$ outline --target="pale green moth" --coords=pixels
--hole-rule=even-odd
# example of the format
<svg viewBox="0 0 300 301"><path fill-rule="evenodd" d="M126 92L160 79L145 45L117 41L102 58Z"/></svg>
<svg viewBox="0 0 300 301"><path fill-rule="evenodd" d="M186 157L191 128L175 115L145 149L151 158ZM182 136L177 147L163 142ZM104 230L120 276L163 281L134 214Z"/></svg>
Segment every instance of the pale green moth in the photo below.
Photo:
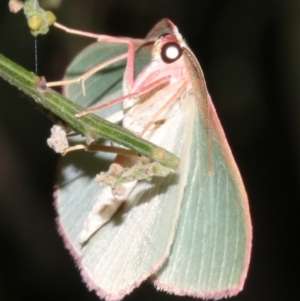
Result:
<svg viewBox="0 0 300 301"><path fill-rule="evenodd" d="M88 107L108 98L112 99L120 96L121 79L124 74L122 95L131 94L135 95L124 100L122 113L114 116L123 117L123 126L180 157L179 169L165 177L154 177L147 181L134 180L123 185L121 191L116 192L109 186L103 187L93 179L101 170L106 170L115 155L92 154L84 152L70 153L64 158L56 195L59 229L67 247L75 259L83 277L89 288L95 290L98 295L106 300L120 300L147 279L151 279L158 289L178 295L185 295L207 299L217 299L237 294L243 287L249 265L252 236L252 230L247 197L242 180L208 92L200 66L173 23L164 18L152 30L144 40L122 39L135 46L135 52L128 55L126 72L124 71L125 61L118 62L87 80L85 84L87 95L82 98L81 87L72 85L67 88L67 95L77 102ZM97 64L128 51L127 43L110 43L106 41L118 42L117 38L107 39L106 35L106 40L90 46L77 57L68 69L68 75L76 76L92 67L90 63ZM132 168L138 164L139 158L118 155L116 161L123 167ZM118 105L103 112L105 117L120 109ZM136 80L129 80L134 57ZM147 91L152 82L154 86Z"/></svg>

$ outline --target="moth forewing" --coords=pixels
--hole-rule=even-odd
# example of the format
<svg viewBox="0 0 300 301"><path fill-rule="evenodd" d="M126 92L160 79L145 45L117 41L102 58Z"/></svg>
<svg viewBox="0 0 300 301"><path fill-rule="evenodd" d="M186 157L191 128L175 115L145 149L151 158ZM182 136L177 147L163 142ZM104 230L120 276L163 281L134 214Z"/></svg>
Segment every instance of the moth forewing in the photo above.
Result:
<svg viewBox="0 0 300 301"><path fill-rule="evenodd" d="M180 217L174 242L169 259L154 278L155 285L160 289L180 295L187 295L205 298L219 298L234 295L240 291L243 287L249 264L252 238L250 217L247 197L243 183L210 97L207 91L200 65L194 61L195 57L187 56L185 65L191 69L192 92L185 102L193 102L195 107L193 114L194 123L192 127L193 139L190 150L190 158L188 170L188 180L184 193Z"/></svg>

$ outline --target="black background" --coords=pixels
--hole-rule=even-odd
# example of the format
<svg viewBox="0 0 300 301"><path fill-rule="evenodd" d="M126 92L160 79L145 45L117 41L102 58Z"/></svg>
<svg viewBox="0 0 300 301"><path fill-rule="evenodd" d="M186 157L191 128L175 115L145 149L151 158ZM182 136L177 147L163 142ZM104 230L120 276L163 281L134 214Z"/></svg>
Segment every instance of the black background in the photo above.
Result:
<svg viewBox="0 0 300 301"><path fill-rule="evenodd" d="M144 37L156 22L166 16L175 23L202 65L207 84L248 191L254 230L253 250L250 268L244 291L232 299L237 301L256 300L296 300L299 282L299 251L300 116L300 1L282 0L254 0L250 1L236 0L166 0L154 1L132 0L120 1L90 0L65 0L55 12L60 22L71 27L98 33L136 37ZM58 158L47 146L46 141L52 123L28 102L25 96L14 87L0 79L0 300L26 301L31 300L98 300L95 294L87 291L73 262L56 231L52 194ZM35 71L35 41L29 32L22 12L15 15L8 12L6 0L0 2L0 52L30 70ZM38 74L45 75L48 81L60 79L70 59L90 40L78 37L73 37L52 28L50 34L37 38ZM155 291L150 284L143 284L124 300L194 300L191 298L182 298Z"/></svg>

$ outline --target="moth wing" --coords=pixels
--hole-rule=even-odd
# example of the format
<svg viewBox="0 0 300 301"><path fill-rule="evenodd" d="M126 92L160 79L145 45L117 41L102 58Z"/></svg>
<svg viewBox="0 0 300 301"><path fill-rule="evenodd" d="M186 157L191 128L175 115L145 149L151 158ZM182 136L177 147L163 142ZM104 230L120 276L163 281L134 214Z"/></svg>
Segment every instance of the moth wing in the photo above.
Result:
<svg viewBox="0 0 300 301"><path fill-rule="evenodd" d="M190 148L187 174L188 180L184 192L179 222L169 258L154 278L155 287L179 295L189 295L195 297L218 299L227 296L234 295L242 289L249 265L251 244L251 225L250 216L246 194L240 174L233 157L217 115L209 95L208 103L210 115L209 131L210 141L207 140L207 133L204 119L194 94L190 94L185 103L193 106L191 119L193 120L192 135L192 143ZM211 164L210 168L208 162L211 158ZM211 157L207 152L211 151Z"/></svg>
<svg viewBox="0 0 300 301"><path fill-rule="evenodd" d="M185 144L192 139L190 128L193 123L187 117L191 112L179 110L175 114L155 131L155 141L162 141L161 145L182 158L178 171L164 178L154 178L149 182L145 181L139 182L133 189L124 205L113 217L111 221L106 224L95 233L85 245L81 245L79 237L85 221L95 202L100 198L105 197L104 191L111 188L102 188L91 178L97 167L101 166L98 154L81 157L78 163L71 155L63 166L57 197L56 205L59 216L59 229L65 241L67 247L71 252L75 259L84 279L90 288L96 290L97 294L107 300L119 300L158 270L168 257L175 233L184 189L187 179L187 159L191 147ZM81 169L88 170L88 174L83 173Z"/></svg>

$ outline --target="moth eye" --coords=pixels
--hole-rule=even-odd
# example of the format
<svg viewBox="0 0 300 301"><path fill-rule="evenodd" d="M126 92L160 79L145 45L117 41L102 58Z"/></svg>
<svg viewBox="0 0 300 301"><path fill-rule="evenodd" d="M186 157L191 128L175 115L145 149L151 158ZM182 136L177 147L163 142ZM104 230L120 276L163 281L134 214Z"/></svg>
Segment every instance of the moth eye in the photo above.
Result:
<svg viewBox="0 0 300 301"><path fill-rule="evenodd" d="M164 44L161 49L161 57L164 62L168 64L174 62L180 58L182 54L182 49L178 43L174 42L169 42L165 44Z"/></svg>

